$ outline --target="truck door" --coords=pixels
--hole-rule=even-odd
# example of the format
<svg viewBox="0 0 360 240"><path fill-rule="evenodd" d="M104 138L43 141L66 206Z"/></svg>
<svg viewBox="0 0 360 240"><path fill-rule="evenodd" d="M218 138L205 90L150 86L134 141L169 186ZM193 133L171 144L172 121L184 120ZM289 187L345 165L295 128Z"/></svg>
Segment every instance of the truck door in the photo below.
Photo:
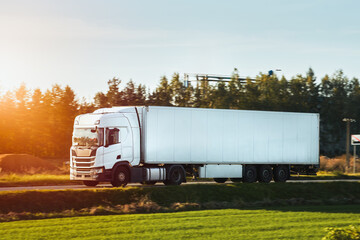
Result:
<svg viewBox="0 0 360 240"><path fill-rule="evenodd" d="M116 162L121 161L122 155L121 157L122 152L121 141L121 134L120 127L107 127L105 130L105 138L104 159L104 165L106 169L111 169Z"/></svg>
<svg viewBox="0 0 360 240"><path fill-rule="evenodd" d="M132 130L129 124L128 126L120 127L120 137L122 152L122 160L132 163L133 159L133 145Z"/></svg>

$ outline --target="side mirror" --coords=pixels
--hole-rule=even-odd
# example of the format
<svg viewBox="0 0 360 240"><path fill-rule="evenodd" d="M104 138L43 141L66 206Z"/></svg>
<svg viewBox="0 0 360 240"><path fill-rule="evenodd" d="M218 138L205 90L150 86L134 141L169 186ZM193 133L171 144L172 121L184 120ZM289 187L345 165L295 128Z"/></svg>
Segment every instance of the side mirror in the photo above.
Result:
<svg viewBox="0 0 360 240"><path fill-rule="evenodd" d="M97 131L97 127L93 128L91 130L92 133L96 133Z"/></svg>

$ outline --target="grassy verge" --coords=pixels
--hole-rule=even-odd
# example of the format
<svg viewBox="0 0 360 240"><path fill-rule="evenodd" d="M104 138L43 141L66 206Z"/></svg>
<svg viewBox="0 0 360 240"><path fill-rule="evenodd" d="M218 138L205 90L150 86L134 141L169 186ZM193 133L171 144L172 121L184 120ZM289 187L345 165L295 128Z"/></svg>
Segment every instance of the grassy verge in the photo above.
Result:
<svg viewBox="0 0 360 240"><path fill-rule="evenodd" d="M95 214L109 214L151 212L166 212L196 209L209 209L242 208L266 206L286 206L291 205L360 204L360 182L329 182L327 183L257 184L207 184L162 187L136 188L124 188L81 190L52 190L32 191L0 192L0 221L16 220L20 219L53 217Z"/></svg>
<svg viewBox="0 0 360 240"><path fill-rule="evenodd" d="M124 239L321 239L326 233L325 228L330 227L341 227L360 224L360 205L346 205L344 206L321 206L265 208L254 210L242 210L234 209L168 213L123 215L101 216L93 216L69 218L22 221L4 223L0 223L0 236L5 239Z"/></svg>
<svg viewBox="0 0 360 240"><path fill-rule="evenodd" d="M68 174L59 175L51 174L34 174L30 175L10 174L2 174L0 177L0 187L9 187L32 186L40 186L63 185L73 185L82 184L82 181L70 181ZM360 179L360 173L354 174L345 174L338 172L319 172L317 176L292 176L292 179L297 180L302 180L306 179L313 180L323 180L346 179ZM199 181L213 181L213 179L202 179ZM191 181L191 176L186 180Z"/></svg>
<svg viewBox="0 0 360 240"><path fill-rule="evenodd" d="M4 175L0 175L0 187L6 187L29 186L43 186L62 185L66 185L81 184L81 181L70 181L69 179L69 175L63 175L41 174L26 175L12 174L6 174Z"/></svg>
<svg viewBox="0 0 360 240"><path fill-rule="evenodd" d="M299 175L301 176L292 175L291 178L293 180L327 180L346 179L360 179L360 173L345 173L336 171L332 172L327 172L321 171L316 174L318 175Z"/></svg>

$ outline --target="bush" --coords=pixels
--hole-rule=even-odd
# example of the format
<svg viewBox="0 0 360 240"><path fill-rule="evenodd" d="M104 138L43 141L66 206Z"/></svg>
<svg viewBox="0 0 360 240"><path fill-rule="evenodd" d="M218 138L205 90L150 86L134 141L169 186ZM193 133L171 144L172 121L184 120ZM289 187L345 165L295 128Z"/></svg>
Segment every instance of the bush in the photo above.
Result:
<svg viewBox="0 0 360 240"><path fill-rule="evenodd" d="M342 155L334 158L329 158L325 156L321 156L320 159L320 171L335 172L333 171L344 173L346 170L346 155ZM353 160L353 156L350 156L350 169L352 173L352 170L354 165ZM356 165L356 169L360 170L360 162L357 162Z"/></svg>
<svg viewBox="0 0 360 240"><path fill-rule="evenodd" d="M360 240L360 228L350 225L349 227L343 228L328 228L326 229L328 232L326 236L322 238L324 239L322 240Z"/></svg>
<svg viewBox="0 0 360 240"><path fill-rule="evenodd" d="M39 173L45 173L43 172L49 173L56 172L60 169L51 162L28 154L0 154L0 163L1 173L22 173L22 174L26 173L30 174Z"/></svg>
<svg viewBox="0 0 360 240"><path fill-rule="evenodd" d="M109 206L124 205L128 204L129 209L144 209L144 212L150 212L157 207L154 203L160 206L167 207L173 206L175 210L186 208L197 208L197 204L201 205L206 203L210 205L203 207L207 209L212 208L223 208L247 206L260 206L320 204L360 204L360 182L326 182L324 183L294 183L288 184L284 183L264 184L260 183L256 184L226 184L222 185L210 184L198 184L179 186L152 187L144 188L139 187L117 188L66 190L50 190L16 191L11 192L5 191L0 192L0 213L6 214L10 212L41 212L45 213L54 212L59 212L72 209L77 210L100 206ZM175 203L190 203L185 206L177 205L172 205ZM188 205L194 203L194 205Z"/></svg>

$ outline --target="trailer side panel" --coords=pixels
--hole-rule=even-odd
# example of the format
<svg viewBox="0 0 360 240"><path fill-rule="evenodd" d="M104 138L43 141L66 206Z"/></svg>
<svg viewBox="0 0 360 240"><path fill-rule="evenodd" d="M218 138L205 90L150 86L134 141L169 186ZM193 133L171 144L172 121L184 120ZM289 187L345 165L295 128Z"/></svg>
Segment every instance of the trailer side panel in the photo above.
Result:
<svg viewBox="0 0 360 240"><path fill-rule="evenodd" d="M145 153L145 163L154 164L319 164L319 114L263 111L233 110L186 108L162 107L147 107L144 121Z"/></svg>

